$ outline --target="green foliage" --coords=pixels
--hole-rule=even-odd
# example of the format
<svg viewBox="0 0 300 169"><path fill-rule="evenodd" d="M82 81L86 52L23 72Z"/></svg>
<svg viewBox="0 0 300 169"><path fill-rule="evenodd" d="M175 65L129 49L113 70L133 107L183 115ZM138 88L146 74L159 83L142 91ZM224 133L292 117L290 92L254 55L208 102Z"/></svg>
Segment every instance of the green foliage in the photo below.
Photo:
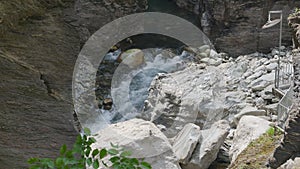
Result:
<svg viewBox="0 0 300 169"><path fill-rule="evenodd" d="M129 151L127 151L123 148L118 146L111 143L111 149L102 148L104 149L92 149L91 145L97 141L92 137L89 128L84 128L84 134L77 137L76 141L71 150L68 150L67 146L63 145L60 149L60 155L56 159L42 158L30 158L27 163L30 164L30 169L84 169L86 165L91 166L95 169L98 169L99 167L103 167L115 169L150 169L152 168L150 164L142 160L140 161L135 158L129 158L133 154Z"/></svg>
<svg viewBox="0 0 300 169"><path fill-rule="evenodd" d="M298 8L296 7L290 15L289 13L289 17L293 17L299 15L300 13L300 8Z"/></svg>
<svg viewBox="0 0 300 169"><path fill-rule="evenodd" d="M274 127L270 127L267 131L268 136L274 136L275 132L275 128Z"/></svg>

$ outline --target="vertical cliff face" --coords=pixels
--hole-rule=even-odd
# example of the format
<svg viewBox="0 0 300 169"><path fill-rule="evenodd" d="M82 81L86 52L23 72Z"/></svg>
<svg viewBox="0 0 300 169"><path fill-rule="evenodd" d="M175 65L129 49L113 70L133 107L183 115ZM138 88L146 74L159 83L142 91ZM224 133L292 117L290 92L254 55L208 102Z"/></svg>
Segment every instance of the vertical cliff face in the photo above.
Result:
<svg viewBox="0 0 300 169"><path fill-rule="evenodd" d="M257 51L262 52L268 52L273 46L278 46L279 38L279 25L273 27L262 31L261 27L266 23L268 16L268 11L273 10L283 10L283 45L287 45L291 44L291 34L286 19L293 8L300 5L300 1L286 0L277 1L273 0L260 0L256 1L244 0L237 1L233 0L179 0L175 0L178 6L185 8L198 14L202 29L210 38L214 43L217 50L226 52L234 56L237 56L241 54L252 53Z"/></svg>
<svg viewBox="0 0 300 169"><path fill-rule="evenodd" d="M107 0L105 5L104 1L88 0L59 0L55 1L41 0L25 0L21 2L17 0L0 1L0 109L0 169L13 169L28 168L26 162L29 157L57 157L61 144L67 144L69 148L74 142L77 134L74 128L72 115L73 109L71 94L72 92L72 78L73 70L77 56L80 50L80 42L84 42L89 36L106 23L117 17L132 13L145 8L144 3L139 4L140 1Z"/></svg>

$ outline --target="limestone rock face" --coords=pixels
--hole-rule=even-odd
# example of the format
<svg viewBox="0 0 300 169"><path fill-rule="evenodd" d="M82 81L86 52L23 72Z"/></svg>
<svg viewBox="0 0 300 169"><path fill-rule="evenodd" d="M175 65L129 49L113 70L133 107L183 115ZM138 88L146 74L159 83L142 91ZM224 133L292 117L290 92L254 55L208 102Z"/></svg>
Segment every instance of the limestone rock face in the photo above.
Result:
<svg viewBox="0 0 300 169"><path fill-rule="evenodd" d="M186 125L185 125L183 129L178 133L174 139L173 150L176 156L179 160L181 163L186 164L190 158L196 146L197 145L201 135L200 128L200 127L194 124L190 123Z"/></svg>
<svg viewBox="0 0 300 169"><path fill-rule="evenodd" d="M199 141L199 143L193 153L192 157L188 163L182 166L183 169L196 169L200 168L203 169L207 169L210 165L217 157L220 148L224 142L225 139L229 133L230 126L229 125L227 121L223 120L222 120L213 124L211 128L206 130L202 130L201 133L201 137Z"/></svg>
<svg viewBox="0 0 300 169"><path fill-rule="evenodd" d="M243 116L240 121L237 127L237 129L234 136L232 145L230 149L229 154L231 158L231 163L233 163L239 154L248 146L250 142L258 138L263 134L270 128L269 123L270 125L270 122L261 118L253 116Z"/></svg>
<svg viewBox="0 0 300 169"><path fill-rule="evenodd" d="M277 1L273 0L269 1L261 0L256 1L244 0L239 1L231 0L227 1L219 0L176 0L176 4L180 7L184 8L198 15L200 19L202 28L203 30L216 45L216 50L228 53L231 55L237 56L241 54L250 53L257 51L264 52L269 51L270 47L278 46L279 36L279 28L278 26L264 30L260 29L267 21L268 15L268 11L275 10L283 10L283 18L287 18L291 10L295 7L300 5L300 1L288 0L281 0ZM290 45L290 40L292 36L289 32L288 25L286 19L283 19L283 42ZM294 28L298 25L294 24Z"/></svg>
<svg viewBox="0 0 300 169"><path fill-rule="evenodd" d="M166 137L153 123L139 119L131 119L131 120L115 124L113 124L97 133L98 135L94 137L97 141L96 143L92 145L92 148L97 148L110 147L110 143L116 144L132 152L133 156L131 157L140 158L145 158L145 162L146 161L151 164L153 168L179 169L181 169L173 152L172 147Z"/></svg>

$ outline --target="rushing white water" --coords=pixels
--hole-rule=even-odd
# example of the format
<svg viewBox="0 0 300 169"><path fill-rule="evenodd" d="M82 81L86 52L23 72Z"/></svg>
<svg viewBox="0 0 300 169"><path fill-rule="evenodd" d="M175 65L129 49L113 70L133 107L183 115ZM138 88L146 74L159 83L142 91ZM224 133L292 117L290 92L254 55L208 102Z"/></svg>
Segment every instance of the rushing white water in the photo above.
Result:
<svg viewBox="0 0 300 169"><path fill-rule="evenodd" d="M108 124L113 123L130 119L135 117L143 110L144 102L147 98L148 94L148 90L154 77L159 73L166 73L173 72L184 69L187 65L194 57L188 53L184 51L181 55L176 55L167 50L159 49L143 49L145 63L136 68L130 69L122 67L122 63L114 72L113 79L111 85L111 97L113 100L113 106L111 110L104 110L102 109L98 111L99 117L99 121L103 121L103 118ZM114 61L120 53L120 51L115 51L117 52L109 53L105 56L106 60ZM102 128L98 122L93 128Z"/></svg>

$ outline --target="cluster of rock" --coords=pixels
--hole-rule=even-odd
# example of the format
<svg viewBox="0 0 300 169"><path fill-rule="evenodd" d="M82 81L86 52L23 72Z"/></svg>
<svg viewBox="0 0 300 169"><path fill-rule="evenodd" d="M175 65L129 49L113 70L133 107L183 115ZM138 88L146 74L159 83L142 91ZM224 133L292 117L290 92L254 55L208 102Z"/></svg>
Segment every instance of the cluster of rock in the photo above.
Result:
<svg viewBox="0 0 300 169"><path fill-rule="evenodd" d="M201 58L203 51L196 56L200 57L200 64L192 64L187 68L183 70L168 74L160 74L154 79L150 87L148 99L145 102L145 108L141 118L152 121L156 124L167 128L164 132L168 137L172 137L181 130L185 123L194 123L205 129L210 128L213 123L222 119L229 119L231 127L236 127L240 118L245 115L265 116L266 119L276 119L275 115L276 104L278 100L273 94L272 89L274 85L275 69L277 66L277 58L255 57L256 54L240 56L236 59L227 59L220 54L213 53L208 57Z"/></svg>
<svg viewBox="0 0 300 169"><path fill-rule="evenodd" d="M199 63L191 63L187 68L173 73L165 74L158 74L154 79L149 89L149 93L148 98L145 102L144 109L139 118L143 119L135 119L124 122L111 125L107 128L98 132L96 139L102 141L95 147L108 146L112 142L129 149L138 157L143 157L156 168L207 169L215 161L228 164L233 163L239 154L249 145L251 141L255 140L269 129L272 122L276 120L276 109L278 100L273 93L275 70L277 66L278 50L274 49L273 53L267 55L256 53L249 55L244 55L234 59L229 57L223 53L219 54L207 46L202 46L198 48L187 48L186 50L194 54ZM289 52L282 49L289 56Z"/></svg>

